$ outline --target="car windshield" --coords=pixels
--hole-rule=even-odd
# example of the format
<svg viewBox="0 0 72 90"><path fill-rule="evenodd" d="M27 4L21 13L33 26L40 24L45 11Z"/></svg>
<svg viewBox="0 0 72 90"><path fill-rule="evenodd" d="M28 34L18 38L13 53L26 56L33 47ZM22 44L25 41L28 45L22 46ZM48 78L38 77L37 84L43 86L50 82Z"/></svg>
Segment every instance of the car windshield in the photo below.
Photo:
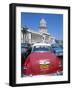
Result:
<svg viewBox="0 0 72 90"><path fill-rule="evenodd" d="M47 52L51 50L50 46L34 46L32 52Z"/></svg>
<svg viewBox="0 0 72 90"><path fill-rule="evenodd" d="M24 48L27 47L25 48L30 47L30 44L26 43L22 43L21 46L21 48Z"/></svg>
<svg viewBox="0 0 72 90"><path fill-rule="evenodd" d="M59 48L60 46L56 44L52 45L53 48Z"/></svg>
<svg viewBox="0 0 72 90"><path fill-rule="evenodd" d="M21 48L21 51L22 53L27 52L28 48Z"/></svg>

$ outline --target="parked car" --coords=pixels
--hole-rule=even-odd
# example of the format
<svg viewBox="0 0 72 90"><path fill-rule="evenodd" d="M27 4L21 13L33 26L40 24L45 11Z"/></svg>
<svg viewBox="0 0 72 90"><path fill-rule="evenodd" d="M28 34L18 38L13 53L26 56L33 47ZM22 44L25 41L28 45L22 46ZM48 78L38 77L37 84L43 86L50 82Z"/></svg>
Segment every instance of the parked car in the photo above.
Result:
<svg viewBox="0 0 72 90"><path fill-rule="evenodd" d="M63 50L63 45L61 45L60 46Z"/></svg>
<svg viewBox="0 0 72 90"><path fill-rule="evenodd" d="M27 43L22 43L21 46L21 56L22 62L25 61L26 57L30 54L31 50L31 45Z"/></svg>
<svg viewBox="0 0 72 90"><path fill-rule="evenodd" d="M51 46L52 48L53 53L54 52L56 56L63 56L63 49L60 45L56 44L52 44Z"/></svg>
<svg viewBox="0 0 72 90"><path fill-rule="evenodd" d="M36 43L38 44L35 44L32 46L32 50L28 57L26 59L25 63L23 65L23 73L22 71L23 74L28 76L37 75L42 75L51 74L55 74L53 73L57 74L57 73L62 71L61 62L57 56L52 52L51 51L51 45L50 44L40 43Z"/></svg>

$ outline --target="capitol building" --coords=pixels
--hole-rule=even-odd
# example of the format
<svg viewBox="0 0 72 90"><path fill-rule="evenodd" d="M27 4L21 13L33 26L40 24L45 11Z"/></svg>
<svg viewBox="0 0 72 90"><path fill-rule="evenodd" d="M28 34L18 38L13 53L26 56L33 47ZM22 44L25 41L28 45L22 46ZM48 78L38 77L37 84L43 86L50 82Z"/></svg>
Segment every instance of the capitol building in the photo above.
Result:
<svg viewBox="0 0 72 90"><path fill-rule="evenodd" d="M21 30L21 43L27 43L31 44L38 43L49 43L50 44L55 43L55 39L49 32L48 34L48 29L46 20L43 18L40 20L39 27L39 32L37 32L31 29L32 28L22 27Z"/></svg>

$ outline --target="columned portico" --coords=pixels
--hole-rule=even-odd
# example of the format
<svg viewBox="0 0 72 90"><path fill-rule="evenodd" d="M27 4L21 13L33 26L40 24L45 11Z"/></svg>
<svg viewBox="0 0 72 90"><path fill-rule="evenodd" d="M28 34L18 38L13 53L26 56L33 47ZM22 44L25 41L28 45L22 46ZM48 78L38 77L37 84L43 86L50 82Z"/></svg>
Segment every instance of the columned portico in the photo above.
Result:
<svg viewBox="0 0 72 90"><path fill-rule="evenodd" d="M25 28L23 27L21 31L21 43L31 43L29 44L38 43L42 43L40 42L49 43L54 43L55 42L55 38L50 35L47 31L48 31L47 28L47 21L46 23L45 19L42 18L40 21L39 28L39 32L35 32L35 31L29 28Z"/></svg>

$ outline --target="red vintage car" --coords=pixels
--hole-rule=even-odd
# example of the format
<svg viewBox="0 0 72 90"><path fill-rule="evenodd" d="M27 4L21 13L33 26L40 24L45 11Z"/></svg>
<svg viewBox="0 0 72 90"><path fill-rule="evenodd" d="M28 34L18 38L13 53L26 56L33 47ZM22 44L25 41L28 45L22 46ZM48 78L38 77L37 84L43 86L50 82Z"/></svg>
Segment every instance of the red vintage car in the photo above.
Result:
<svg viewBox="0 0 72 90"><path fill-rule="evenodd" d="M50 44L38 43L39 44L34 44L32 47L32 51L28 57L26 59L23 65L23 73L22 71L23 74L28 76L37 75L43 75L52 74L56 73L56 74L62 71L62 67L60 59L51 51L51 47Z"/></svg>

